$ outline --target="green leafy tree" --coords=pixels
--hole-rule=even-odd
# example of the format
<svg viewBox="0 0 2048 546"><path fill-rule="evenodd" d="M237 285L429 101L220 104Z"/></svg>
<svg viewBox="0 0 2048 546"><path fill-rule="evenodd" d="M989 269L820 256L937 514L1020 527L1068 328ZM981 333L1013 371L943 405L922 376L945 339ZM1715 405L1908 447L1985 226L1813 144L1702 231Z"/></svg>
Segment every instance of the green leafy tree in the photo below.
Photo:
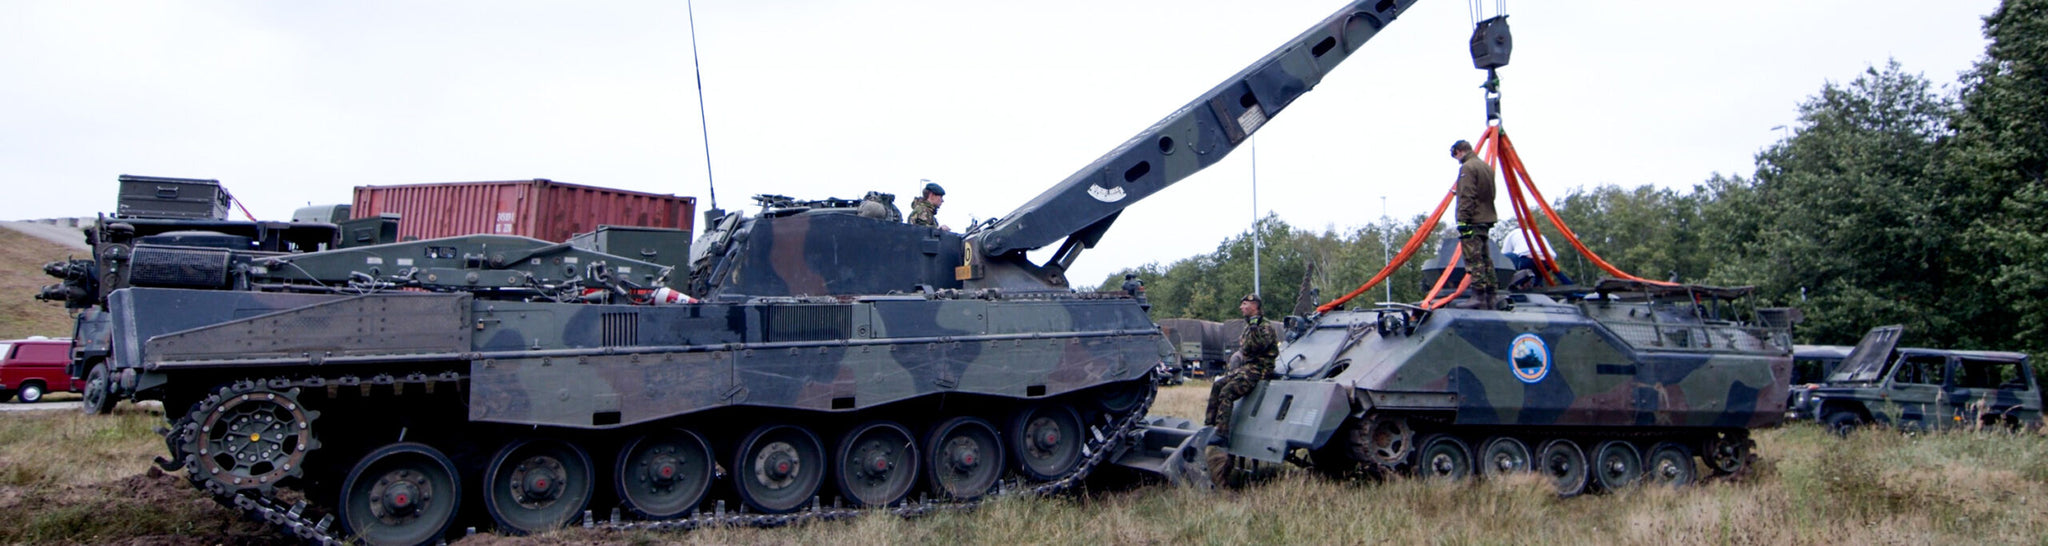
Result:
<svg viewBox="0 0 2048 546"><path fill-rule="evenodd" d="M1963 301L1977 339L1989 346L2033 350L2037 355L2048 348L2048 183L2043 180L2048 169L2048 80L2048 0L2008 0L1984 20L1983 32L1991 42L1984 57L1963 77L1962 110L1954 119L1955 138L1945 166L1947 176L1968 186L1956 205L1967 209L1972 220L1965 237L1968 251L1956 253L1975 261L1965 264L1988 281L1975 296Z"/></svg>

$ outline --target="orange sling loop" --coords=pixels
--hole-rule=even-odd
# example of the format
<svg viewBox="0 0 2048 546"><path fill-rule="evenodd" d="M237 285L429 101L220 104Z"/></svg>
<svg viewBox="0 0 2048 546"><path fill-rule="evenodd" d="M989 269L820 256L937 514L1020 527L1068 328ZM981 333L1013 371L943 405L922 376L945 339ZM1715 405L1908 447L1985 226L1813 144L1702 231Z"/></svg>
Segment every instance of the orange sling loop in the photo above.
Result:
<svg viewBox="0 0 2048 546"><path fill-rule="evenodd" d="M1452 292L1439 299L1434 297L1444 286L1451 275L1456 269L1456 265L1461 258L1463 244L1455 246L1445 268L1423 301L1421 308L1428 310L1434 310L1448 303L1463 293L1470 283L1472 276L1468 274L1464 276Z"/></svg>
<svg viewBox="0 0 2048 546"><path fill-rule="evenodd" d="M1550 221L1571 244L1585 257L1606 273L1617 278L1663 286L1679 286L1675 283L1646 279L1629 274L1612 265L1588 249L1574 232L1561 221L1559 217L1528 176L1520 158L1503 135L1501 138L1508 168L1522 175L1518 178L1530 192L1534 200L1549 217Z"/></svg>
<svg viewBox="0 0 2048 546"><path fill-rule="evenodd" d="M1405 264L1422 245L1424 241L1434 234L1435 228L1441 217L1456 198L1455 187L1450 190L1431 214L1404 245L1400 252L1367 282L1342 296L1315 308L1315 313L1324 313L1341 306L1384 281L1399 267ZM1489 126L1478 140L1483 148L1497 132L1498 126Z"/></svg>
<svg viewBox="0 0 2048 546"><path fill-rule="evenodd" d="M1528 248L1536 271L1545 285L1554 286L1558 284L1554 275L1557 268L1547 246L1543 245L1540 228L1516 179L1519 173L1502 161L1502 150L1507 150L1511 145L1506 139L1505 131L1497 131L1494 136L1496 142L1489 157L1491 164L1499 167L1508 190L1512 209L1518 222L1518 233L1508 236L1522 238Z"/></svg>

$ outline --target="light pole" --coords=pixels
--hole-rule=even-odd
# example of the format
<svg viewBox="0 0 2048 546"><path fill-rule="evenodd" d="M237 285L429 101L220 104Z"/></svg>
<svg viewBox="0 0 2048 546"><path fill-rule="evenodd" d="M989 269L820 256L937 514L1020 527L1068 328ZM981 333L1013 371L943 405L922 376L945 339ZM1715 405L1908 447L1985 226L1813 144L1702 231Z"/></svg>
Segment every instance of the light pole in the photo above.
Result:
<svg viewBox="0 0 2048 546"><path fill-rule="evenodd" d="M1391 264L1391 258L1390 239L1387 231L1391 229L1391 222L1387 210L1387 196L1381 195L1383 208L1381 221L1383 226L1380 236L1383 249L1383 264ZM1391 293L1391 281L1383 280L1385 291L1385 297L1384 302L1392 302Z"/></svg>

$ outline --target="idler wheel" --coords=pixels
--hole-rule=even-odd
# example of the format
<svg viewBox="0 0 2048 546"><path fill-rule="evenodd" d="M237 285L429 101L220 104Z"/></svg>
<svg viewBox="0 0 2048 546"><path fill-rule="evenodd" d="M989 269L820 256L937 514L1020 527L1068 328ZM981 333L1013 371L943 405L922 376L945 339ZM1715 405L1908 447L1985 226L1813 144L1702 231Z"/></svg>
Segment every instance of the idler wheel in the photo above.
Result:
<svg viewBox="0 0 2048 546"><path fill-rule="evenodd" d="M687 430L672 429L653 431L636 438L621 448L616 464L615 485L627 510L647 519L667 519L682 515L701 503L714 477L714 458L707 444L699 435Z"/></svg>
<svg viewBox="0 0 2048 546"><path fill-rule="evenodd" d="M907 428L893 422L875 421L859 426L847 433L837 449L836 480L840 493L860 506L875 507L892 505L907 497L919 474L919 452Z"/></svg>
<svg viewBox="0 0 2048 546"><path fill-rule="evenodd" d="M318 414L307 410L295 400L296 390L285 392L258 390L225 397L199 418L195 445L188 447L187 452L195 455L195 475L219 486L219 493L252 489L267 491L281 479L299 475L306 453L316 446L309 425Z"/></svg>
<svg viewBox="0 0 2048 546"><path fill-rule="evenodd" d="M770 514L793 512L815 497L823 482L827 467L824 451L815 434L801 426L769 424L758 427L742 440L732 468L736 486L743 501L754 509Z"/></svg>
<svg viewBox="0 0 2048 546"><path fill-rule="evenodd" d="M1643 464L1639 451L1628 442L1620 440L1610 440L1598 444L1593 452L1592 471L1595 482L1605 491L1615 491L1632 484L1643 475Z"/></svg>
<svg viewBox="0 0 2048 546"><path fill-rule="evenodd" d="M1697 479L1698 473L1691 450L1682 444L1671 442L1663 442L1652 447L1646 460L1644 477L1645 483L1676 488L1688 486Z"/></svg>
<svg viewBox="0 0 2048 546"><path fill-rule="evenodd" d="M1558 493L1562 497L1572 497L1584 492L1589 476L1586 457L1583 450L1573 441L1565 439L1555 439L1547 442L1539 449L1536 461L1538 471L1553 481Z"/></svg>
<svg viewBox="0 0 2048 546"><path fill-rule="evenodd" d="M592 495L594 476L590 459L582 449L570 443L552 439L515 440L499 450L486 471L484 500L489 513L503 531L521 535L559 528L574 520L587 505Z"/></svg>
<svg viewBox="0 0 2048 546"><path fill-rule="evenodd" d="M1732 475L1744 469L1748 464L1753 443L1744 433L1723 433L1707 442L1703 458L1716 476Z"/></svg>
<svg viewBox="0 0 2048 546"><path fill-rule="evenodd" d="M365 543L376 545L415 545L441 542L452 525L462 496L460 478L452 462L435 448L415 443L399 443L382 447L363 457L348 474L342 488L339 513L344 529Z"/></svg>
<svg viewBox="0 0 2048 546"><path fill-rule="evenodd" d="M934 428L927 443L927 468L932 490L945 497L964 500L979 498L987 493L995 486L1004 468L1004 450L994 427L987 421L979 418L962 416L946 420Z"/></svg>
<svg viewBox="0 0 2048 546"><path fill-rule="evenodd" d="M1069 406L1056 404L1046 404L1033 407L1019 413L1012 426L1009 441L1014 445L1020 468L1026 476L1036 481L1048 481L1061 478L1072 472L1080 462L1083 437L1079 415Z"/></svg>
<svg viewBox="0 0 2048 546"><path fill-rule="evenodd" d="M1454 436L1447 434L1434 434L1427 437L1422 443L1415 471L1418 476L1449 481L1461 480L1470 476L1473 467L1471 452L1466 443Z"/></svg>
<svg viewBox="0 0 2048 546"><path fill-rule="evenodd" d="M1480 474L1489 479L1519 472L1531 471L1531 455L1528 446L1519 439L1509 436L1496 436L1487 440L1481 450L1477 464Z"/></svg>

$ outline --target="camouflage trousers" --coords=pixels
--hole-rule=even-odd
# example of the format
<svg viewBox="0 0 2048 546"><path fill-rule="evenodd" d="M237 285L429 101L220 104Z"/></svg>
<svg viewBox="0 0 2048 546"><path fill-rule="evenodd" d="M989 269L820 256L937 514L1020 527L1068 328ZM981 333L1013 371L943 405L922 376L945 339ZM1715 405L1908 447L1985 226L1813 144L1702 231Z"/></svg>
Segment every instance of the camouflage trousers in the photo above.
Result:
<svg viewBox="0 0 2048 546"><path fill-rule="evenodd" d="M1461 224L1459 227L1462 262L1471 281L1467 289L1467 293L1476 296L1492 296L1496 291L1496 281L1491 256L1490 242L1487 236L1492 224Z"/></svg>
<svg viewBox="0 0 2048 546"><path fill-rule="evenodd" d="M1204 424L1215 427L1217 436L1228 436L1232 410L1235 402L1247 396L1266 375L1265 371L1254 366L1240 366L1227 372L1213 384L1208 403Z"/></svg>

